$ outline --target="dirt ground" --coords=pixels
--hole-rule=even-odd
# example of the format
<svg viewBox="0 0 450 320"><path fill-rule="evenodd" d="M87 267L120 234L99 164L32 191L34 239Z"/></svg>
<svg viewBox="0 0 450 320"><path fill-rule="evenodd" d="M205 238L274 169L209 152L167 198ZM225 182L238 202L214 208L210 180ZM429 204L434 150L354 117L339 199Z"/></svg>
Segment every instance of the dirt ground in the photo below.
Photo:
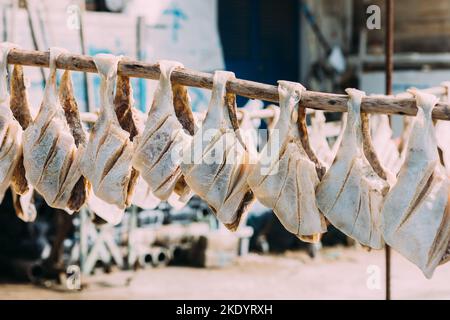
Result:
<svg viewBox="0 0 450 320"><path fill-rule="evenodd" d="M315 259L311 259L302 252L290 252L280 256L268 255L264 256L253 254L240 258L235 265L222 269L202 269L182 267L170 267L149 269L136 272L115 272L111 274L100 273L83 279L86 288L79 292L64 292L36 287L32 285L4 284L0 285L0 299L384 299L384 251L368 253L361 249L351 248L331 248L323 250L321 255ZM392 299L450 299L450 263L437 269L432 280L427 280L417 268L399 255L393 252L392 257L393 266L392 273Z"/></svg>

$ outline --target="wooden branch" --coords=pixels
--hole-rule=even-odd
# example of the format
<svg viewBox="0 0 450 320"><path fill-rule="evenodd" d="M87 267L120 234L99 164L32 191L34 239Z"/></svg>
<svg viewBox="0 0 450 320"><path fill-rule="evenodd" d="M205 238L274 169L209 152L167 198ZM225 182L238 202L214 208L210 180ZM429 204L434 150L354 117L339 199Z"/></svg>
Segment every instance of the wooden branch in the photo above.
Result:
<svg viewBox="0 0 450 320"><path fill-rule="evenodd" d="M396 114L412 116L416 115L417 111L415 99L410 96L406 97L378 96L363 97L361 108L363 112L383 114ZM238 95L253 99L258 99L273 102L278 102L278 91L276 86L238 79L227 82L227 90ZM302 96L301 103L305 108L338 112L346 112L348 96L343 94L324 93L311 91L305 91ZM160 73L158 65L126 59L124 58L119 64L117 73L131 77L158 80ZM188 69L180 69L172 72L172 81L187 86L211 89L213 82L213 75ZM14 49L8 55L8 64L19 64L27 66L48 67L49 63L49 52ZM57 68L84 72L97 73L96 67L92 57L83 55L71 54L62 54L57 60ZM433 119L450 120L450 104L439 102L433 110Z"/></svg>

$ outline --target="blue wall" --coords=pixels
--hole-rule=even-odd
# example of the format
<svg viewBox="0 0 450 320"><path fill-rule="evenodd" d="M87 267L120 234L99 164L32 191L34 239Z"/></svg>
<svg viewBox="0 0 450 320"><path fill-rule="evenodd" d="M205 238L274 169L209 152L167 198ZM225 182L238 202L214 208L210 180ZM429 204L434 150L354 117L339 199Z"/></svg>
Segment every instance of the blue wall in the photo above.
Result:
<svg viewBox="0 0 450 320"><path fill-rule="evenodd" d="M299 81L299 63L300 59L299 44L300 23L299 18L299 0L218 0L219 16L219 28L224 54L225 62L227 70L234 71L237 77L275 85L277 80L284 80ZM238 105L244 105L246 98L238 97Z"/></svg>

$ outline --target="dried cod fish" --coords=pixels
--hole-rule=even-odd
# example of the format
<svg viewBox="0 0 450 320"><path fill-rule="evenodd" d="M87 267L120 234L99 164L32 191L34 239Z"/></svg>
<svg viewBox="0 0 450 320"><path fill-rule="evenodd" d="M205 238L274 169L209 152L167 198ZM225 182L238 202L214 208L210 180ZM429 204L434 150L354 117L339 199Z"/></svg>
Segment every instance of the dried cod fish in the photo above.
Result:
<svg viewBox="0 0 450 320"><path fill-rule="evenodd" d="M449 194L449 181L439 160L436 138L432 118L432 110L438 100L435 96L415 90L410 91L415 95L418 112L413 123L406 150L406 159L399 172L397 182L387 196L382 211L382 229L385 242L415 264L422 270L426 277L430 279L437 265L448 260L448 250L450 243L450 210L448 206Z"/></svg>
<svg viewBox="0 0 450 320"><path fill-rule="evenodd" d="M319 182L318 173L323 174L324 169L317 160L312 162L310 156L316 157L310 148L307 136L305 118L305 110L298 106L304 87L299 84L280 80L278 88L280 99L280 118L272 130L268 142L262 151L258 162L251 171L248 182L256 197L264 205L273 209L279 220L288 231L294 234L304 241L313 242L319 241L322 233L326 232L325 220L318 208L316 202L315 189Z"/></svg>
<svg viewBox="0 0 450 320"><path fill-rule="evenodd" d="M247 183L247 179L250 169L251 155L241 136L237 120L236 101L236 95L226 92L226 84L229 79L234 79L233 72L216 71L213 80L212 95L207 112L201 127L195 134L191 142L183 151L184 157L180 167L187 183L194 192L209 204L218 219L229 229L233 231L237 229L242 217L254 199L253 194Z"/></svg>
<svg viewBox="0 0 450 320"><path fill-rule="evenodd" d="M11 184L15 192L25 193L27 189L26 181L20 184L20 171L17 175L16 167L20 166L22 155L22 128L19 123L15 118L10 108L10 95L8 91L8 84L7 77L8 69L7 58L10 51L15 45L8 43L1 43L0 46L0 129L0 139L1 143L0 148L0 202L2 201L5 193Z"/></svg>
<svg viewBox="0 0 450 320"><path fill-rule="evenodd" d="M144 132L135 139L135 150L133 158L133 164L139 171L144 180L148 183L154 195L162 200L173 199L175 193L179 201L187 202L192 194L183 177L180 166L182 160L181 149L191 141L194 133L194 120L190 106L190 99L184 86L177 84L172 84L170 78L174 69L184 67L178 62L161 60L159 64L161 72L159 83L155 94L152 106L149 111Z"/></svg>
<svg viewBox="0 0 450 320"><path fill-rule="evenodd" d="M386 175L379 163L370 141L368 115L360 113L360 106L364 93L354 89L345 90L351 96L348 105L348 118L342 141L333 164L327 172L317 189L317 201L319 208L330 222L337 228L363 245L375 249L381 249L384 245L380 228L380 212L384 197L389 190L389 186Z"/></svg>
<svg viewBox="0 0 450 320"><path fill-rule="evenodd" d="M50 73L45 87L44 98L37 116L24 132L23 141L24 166L26 171L26 178L30 183L43 197L49 206L66 210L69 214L79 209L80 203L73 200L72 196L77 190L77 184L81 178L80 163L80 154L72 136L63 108L59 100L56 85L56 58L66 50L57 48L50 48Z"/></svg>
<svg viewBox="0 0 450 320"><path fill-rule="evenodd" d="M34 221L37 215L37 211L34 202L34 188L28 184L23 163L23 152L13 173L11 188L13 203L17 216L22 220L26 222L30 222ZM24 79L23 68L21 65L15 65L13 69L11 80L11 92L10 107L13 114L21 126L24 131L32 121L27 92Z"/></svg>
<svg viewBox="0 0 450 320"><path fill-rule="evenodd" d="M135 173L132 167L131 161L133 154L133 145L130 139L130 133L125 130L121 127L115 111L114 101L114 88L117 76L117 66L120 58L109 54L98 54L93 58L101 78L101 86L100 90L101 106L99 116L91 131L89 138L82 160L82 172L92 185L95 196L108 203L115 206L119 209L125 209L131 202L134 181L133 177Z"/></svg>

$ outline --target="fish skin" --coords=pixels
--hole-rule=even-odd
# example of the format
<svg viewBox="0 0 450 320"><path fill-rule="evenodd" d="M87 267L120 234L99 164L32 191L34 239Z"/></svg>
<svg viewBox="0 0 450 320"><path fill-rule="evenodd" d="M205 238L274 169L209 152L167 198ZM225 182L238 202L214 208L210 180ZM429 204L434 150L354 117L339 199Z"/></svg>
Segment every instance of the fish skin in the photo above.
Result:
<svg viewBox="0 0 450 320"><path fill-rule="evenodd" d="M347 122L339 149L331 166L318 186L316 192L317 202L320 210L333 225L348 236L353 238L364 246L375 249L380 249L385 246L380 228L380 213L384 197L390 189L383 170L379 163L370 141L370 136L367 136L368 118L360 113L360 106L364 93L355 89L346 89L351 98L348 103L348 115Z"/></svg>
<svg viewBox="0 0 450 320"><path fill-rule="evenodd" d="M257 164L253 167L247 180L254 194L260 203L272 209L284 227L303 241L310 242L319 242L322 233L327 231L325 220L316 203L315 190L319 182L318 173L324 170L316 157L313 162L309 156L316 156L309 144L304 116L298 105L304 88L300 84L284 81L279 81L280 109L279 119L271 131L269 140L260 155ZM275 143L273 150L268 151L274 141ZM274 132L279 132L278 136L274 136ZM267 172L263 173L264 166ZM305 150L305 145L310 155Z"/></svg>
<svg viewBox="0 0 450 320"><path fill-rule="evenodd" d="M183 161L180 166L181 170L188 185L199 197L206 201L218 219L231 231L236 231L245 214L254 200L254 196L248 185L247 180L250 170L250 154L242 136L237 121L237 112L235 96L226 92L226 84L228 80L234 78L234 73L223 71L216 71L214 75L212 95L206 115L200 127L196 132L192 140L183 150L183 155L192 155L191 159ZM207 138L206 135L213 130L211 137ZM196 155L196 150L200 151Z"/></svg>
<svg viewBox="0 0 450 320"><path fill-rule="evenodd" d="M33 122L29 124L23 135L24 165L27 179L37 192L42 195L46 202L52 207L62 209L69 213L74 212L68 206L72 190L81 176L79 165L77 161L78 149L75 143L66 119L64 111L58 96L56 85L56 68L55 61L58 56L66 51L64 49L56 48L50 48L50 73L45 87L44 98L41 104L41 108Z"/></svg>
<svg viewBox="0 0 450 320"><path fill-rule="evenodd" d="M440 162L437 147L437 143L431 113L438 100L435 96L417 91L410 91L415 95L418 112L413 121L411 132L405 151L405 160L399 172L396 183L387 196L384 205L381 218L381 224L385 241L393 248L419 267L427 278L431 278L436 267L446 261L446 252L450 244L450 217L448 205L450 186L449 180Z"/></svg>
<svg viewBox="0 0 450 320"><path fill-rule="evenodd" d="M186 203L191 195L180 168L182 157L180 151L184 145L190 144L195 128L194 118L190 106L190 100L186 87L176 84L172 84L170 78L173 71L184 66L180 62L161 60L159 64L161 71L161 75L151 108L150 108L143 132L137 136L134 142L135 150L133 158L133 165L140 173L142 178L148 185L154 195L161 200L167 200Z"/></svg>
<svg viewBox="0 0 450 320"><path fill-rule="evenodd" d="M94 61L101 77L101 106L99 116L90 133L86 147L83 147L83 156L81 162L81 167L83 175L88 179L97 198L117 207L120 210L124 209L130 204L133 189L129 184L133 185L134 174L131 162L133 154L133 144L130 140L130 133L123 129L120 124L117 116L114 104L114 88L116 84L118 62L122 58L107 54L99 54L94 57Z"/></svg>

